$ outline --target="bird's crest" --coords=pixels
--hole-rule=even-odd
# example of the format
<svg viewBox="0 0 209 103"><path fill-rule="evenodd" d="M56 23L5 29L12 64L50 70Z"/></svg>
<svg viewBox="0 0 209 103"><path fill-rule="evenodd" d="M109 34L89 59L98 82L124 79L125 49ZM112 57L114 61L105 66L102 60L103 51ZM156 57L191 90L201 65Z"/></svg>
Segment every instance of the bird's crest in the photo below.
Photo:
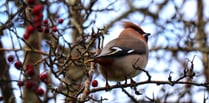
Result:
<svg viewBox="0 0 209 103"><path fill-rule="evenodd" d="M131 22L126 21L125 20L122 24L124 28L131 28L142 34L144 34L145 33L140 26L138 26L135 24Z"/></svg>

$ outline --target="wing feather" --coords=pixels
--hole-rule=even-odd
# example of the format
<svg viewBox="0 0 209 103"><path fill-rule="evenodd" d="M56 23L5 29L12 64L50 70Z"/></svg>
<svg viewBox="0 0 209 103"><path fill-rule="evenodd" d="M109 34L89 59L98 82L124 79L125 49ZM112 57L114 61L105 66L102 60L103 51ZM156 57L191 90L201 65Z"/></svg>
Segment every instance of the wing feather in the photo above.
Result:
<svg viewBox="0 0 209 103"><path fill-rule="evenodd" d="M118 38L116 39L115 39L109 42L104 48L100 54L101 55L96 56L99 57L107 57L118 56L122 56L132 54L144 54L148 52L147 48L146 50L147 46L146 48L147 45L142 41L140 41L136 39L124 39Z"/></svg>

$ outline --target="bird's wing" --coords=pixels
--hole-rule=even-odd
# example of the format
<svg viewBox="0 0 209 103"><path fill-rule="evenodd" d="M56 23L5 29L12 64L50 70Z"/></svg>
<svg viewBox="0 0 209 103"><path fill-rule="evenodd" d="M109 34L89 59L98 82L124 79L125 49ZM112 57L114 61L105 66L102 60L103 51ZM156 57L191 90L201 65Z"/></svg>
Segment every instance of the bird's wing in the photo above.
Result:
<svg viewBox="0 0 209 103"><path fill-rule="evenodd" d="M147 48L145 43L142 41L141 41L134 39L129 40L127 39L123 39L117 38L119 39L115 39L111 41L107 44L105 48L109 48L109 50L103 50L101 54L97 56L100 57L121 56L132 54L144 54L149 50L145 49ZM103 51L107 51L108 52L103 52ZM113 45L110 44L115 44Z"/></svg>

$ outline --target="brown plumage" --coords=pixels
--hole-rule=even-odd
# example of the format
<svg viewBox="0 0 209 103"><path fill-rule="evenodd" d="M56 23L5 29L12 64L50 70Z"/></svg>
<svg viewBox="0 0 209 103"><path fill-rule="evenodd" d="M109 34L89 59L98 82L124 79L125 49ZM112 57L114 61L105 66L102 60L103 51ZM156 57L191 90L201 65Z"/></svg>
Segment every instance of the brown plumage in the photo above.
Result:
<svg viewBox="0 0 209 103"><path fill-rule="evenodd" d="M125 29L130 28L135 29L133 30L144 32L140 26L138 26L135 24L131 22L126 21L122 23L122 24Z"/></svg>
<svg viewBox="0 0 209 103"><path fill-rule="evenodd" d="M134 77L140 73L141 71L134 68L133 69L133 65L142 69L144 69L147 63L148 58L148 54L147 37L149 34L144 32L141 28L133 23L129 22L124 22L123 25L124 29L120 34L118 38L114 39L107 44L103 49L101 53L95 58L95 61L100 64L100 68L99 69L102 75L108 80L116 81L120 81L125 80L125 79Z"/></svg>

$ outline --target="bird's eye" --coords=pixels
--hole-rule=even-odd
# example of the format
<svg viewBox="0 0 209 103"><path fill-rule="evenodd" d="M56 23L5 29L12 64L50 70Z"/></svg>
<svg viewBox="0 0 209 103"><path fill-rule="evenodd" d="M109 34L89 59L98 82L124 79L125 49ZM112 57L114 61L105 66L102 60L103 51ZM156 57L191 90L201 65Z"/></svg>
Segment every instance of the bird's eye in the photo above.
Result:
<svg viewBox="0 0 209 103"><path fill-rule="evenodd" d="M135 30L139 33L142 34L146 34L144 31L140 29L141 30Z"/></svg>

